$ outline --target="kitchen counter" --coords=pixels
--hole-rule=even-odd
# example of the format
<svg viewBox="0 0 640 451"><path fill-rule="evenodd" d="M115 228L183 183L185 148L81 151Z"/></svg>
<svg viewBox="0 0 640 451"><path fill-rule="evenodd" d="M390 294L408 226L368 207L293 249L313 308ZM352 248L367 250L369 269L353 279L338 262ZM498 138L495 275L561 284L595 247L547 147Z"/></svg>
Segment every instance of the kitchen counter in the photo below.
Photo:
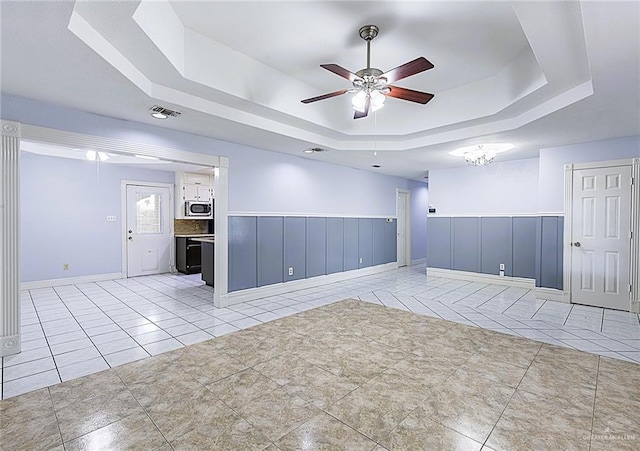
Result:
<svg viewBox="0 0 640 451"><path fill-rule="evenodd" d="M209 237L204 237L192 238L191 237L192 241L204 243L210 243L214 244L215 242L215 237L213 236Z"/></svg>
<svg viewBox="0 0 640 451"><path fill-rule="evenodd" d="M196 238L191 240L201 243L201 278L207 285L213 287L214 285L214 270L215 266L214 264L215 256L214 258L215 238Z"/></svg>
<svg viewBox="0 0 640 451"><path fill-rule="evenodd" d="M197 238L208 237L212 238L216 236L213 234L175 234L174 237L179 238Z"/></svg>

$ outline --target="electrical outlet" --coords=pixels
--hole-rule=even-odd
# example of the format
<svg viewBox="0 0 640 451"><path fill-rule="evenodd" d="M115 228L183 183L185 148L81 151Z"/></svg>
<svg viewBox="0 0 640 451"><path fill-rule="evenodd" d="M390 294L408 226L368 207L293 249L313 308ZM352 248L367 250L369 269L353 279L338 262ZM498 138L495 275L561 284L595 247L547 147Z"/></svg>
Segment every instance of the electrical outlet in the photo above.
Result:
<svg viewBox="0 0 640 451"><path fill-rule="evenodd" d="M362 264L363 262L363 258L361 258L363 257L359 258L359 263Z"/></svg>
<svg viewBox="0 0 640 451"><path fill-rule="evenodd" d="M109 222L115 222L116 220L116 216L113 216L110 215L106 216L106 221Z"/></svg>
<svg viewBox="0 0 640 451"><path fill-rule="evenodd" d="M63 266L63 270L69 270L70 268L68 263L64 263Z"/></svg>
<svg viewBox="0 0 640 451"><path fill-rule="evenodd" d="M499 269L500 271L504 271L505 269L505 265L506 264L503 263L499 264Z"/></svg>
<svg viewBox="0 0 640 451"><path fill-rule="evenodd" d="M293 267L289 267L288 271L288 275L291 276L294 274L294 269Z"/></svg>

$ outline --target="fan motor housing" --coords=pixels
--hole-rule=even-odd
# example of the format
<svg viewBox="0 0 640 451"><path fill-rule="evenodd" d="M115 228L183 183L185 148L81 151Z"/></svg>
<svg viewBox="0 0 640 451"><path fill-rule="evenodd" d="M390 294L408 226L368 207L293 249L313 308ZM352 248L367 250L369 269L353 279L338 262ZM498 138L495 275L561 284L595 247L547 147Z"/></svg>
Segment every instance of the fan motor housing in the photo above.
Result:
<svg viewBox="0 0 640 451"><path fill-rule="evenodd" d="M356 73L357 76L363 79L367 76L374 78L376 78L382 75L383 73L380 69L374 68L366 68L358 71Z"/></svg>

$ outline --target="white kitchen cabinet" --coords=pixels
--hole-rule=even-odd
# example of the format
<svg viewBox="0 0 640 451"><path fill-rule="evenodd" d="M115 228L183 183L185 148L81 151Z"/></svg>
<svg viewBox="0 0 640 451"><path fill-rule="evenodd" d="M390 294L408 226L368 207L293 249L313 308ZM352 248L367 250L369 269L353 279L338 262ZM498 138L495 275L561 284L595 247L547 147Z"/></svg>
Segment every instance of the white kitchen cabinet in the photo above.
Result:
<svg viewBox="0 0 640 451"><path fill-rule="evenodd" d="M188 185L184 184L183 187L183 201L209 201L212 197L212 190L209 186L197 185Z"/></svg>
<svg viewBox="0 0 640 451"><path fill-rule="evenodd" d="M202 173L176 172L176 206L175 210L177 219L185 219L184 210L185 201L211 202L214 196L213 183L213 178L211 174Z"/></svg>
<svg viewBox="0 0 640 451"><path fill-rule="evenodd" d="M211 186L211 176L208 174L195 173L183 172L183 183L186 185L198 185Z"/></svg>

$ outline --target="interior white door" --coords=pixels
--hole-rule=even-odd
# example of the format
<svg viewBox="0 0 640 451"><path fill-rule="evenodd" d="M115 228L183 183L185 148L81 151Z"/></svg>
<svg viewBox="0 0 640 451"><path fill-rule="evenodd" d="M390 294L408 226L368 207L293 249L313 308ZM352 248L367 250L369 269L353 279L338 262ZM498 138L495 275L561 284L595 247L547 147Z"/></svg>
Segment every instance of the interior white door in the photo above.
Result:
<svg viewBox="0 0 640 451"><path fill-rule="evenodd" d="M630 256L631 236L630 212L631 208L631 166L618 166L614 167L574 170L573 175L571 253L571 301L576 303L629 311Z"/></svg>
<svg viewBox="0 0 640 451"><path fill-rule="evenodd" d="M399 191L397 199L397 262L399 267L407 265L406 238L406 232L407 200L408 197L406 192Z"/></svg>
<svg viewBox="0 0 640 451"><path fill-rule="evenodd" d="M127 212L126 223L127 276L131 277L143 275L166 273L170 271L170 252L172 241L172 221L170 207L170 189L166 187L126 185Z"/></svg>

